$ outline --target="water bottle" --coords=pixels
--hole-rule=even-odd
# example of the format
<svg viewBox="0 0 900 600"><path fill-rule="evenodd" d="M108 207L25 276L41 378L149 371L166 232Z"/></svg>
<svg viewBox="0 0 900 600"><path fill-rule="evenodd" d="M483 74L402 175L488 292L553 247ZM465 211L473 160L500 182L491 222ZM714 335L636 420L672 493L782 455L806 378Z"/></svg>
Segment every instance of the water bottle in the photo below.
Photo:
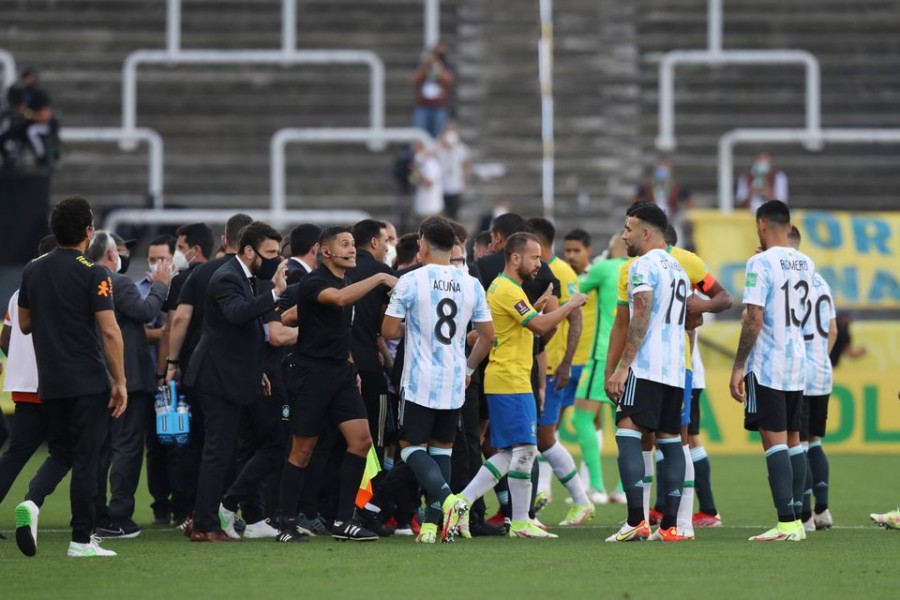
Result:
<svg viewBox="0 0 900 600"><path fill-rule="evenodd" d="M160 386L157 391L155 395L155 412L157 416L163 415L167 412L166 389L164 386Z"/></svg>
<svg viewBox="0 0 900 600"><path fill-rule="evenodd" d="M185 395L181 394L178 398L177 408L176 408L178 423L178 433L175 437L176 444L179 446L184 446L188 444L190 440L189 426L190 414L190 408L186 401Z"/></svg>
<svg viewBox="0 0 900 600"><path fill-rule="evenodd" d="M156 403L157 425L157 433L160 443L166 445L174 443L173 428L174 424L169 413L170 399L170 393L168 388L161 388L157 396Z"/></svg>

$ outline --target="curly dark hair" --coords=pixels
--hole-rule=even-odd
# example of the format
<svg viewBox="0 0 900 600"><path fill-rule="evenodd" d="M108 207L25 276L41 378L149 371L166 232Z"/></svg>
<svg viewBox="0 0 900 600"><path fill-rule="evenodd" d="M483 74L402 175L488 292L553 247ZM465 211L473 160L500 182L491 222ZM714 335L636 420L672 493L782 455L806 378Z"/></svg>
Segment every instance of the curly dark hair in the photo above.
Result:
<svg viewBox="0 0 900 600"><path fill-rule="evenodd" d="M88 235L86 229L93 225L93 215L91 207L87 200L79 196L70 196L60 202L53 208L50 219L50 228L60 247L70 247L78 245L86 239Z"/></svg>

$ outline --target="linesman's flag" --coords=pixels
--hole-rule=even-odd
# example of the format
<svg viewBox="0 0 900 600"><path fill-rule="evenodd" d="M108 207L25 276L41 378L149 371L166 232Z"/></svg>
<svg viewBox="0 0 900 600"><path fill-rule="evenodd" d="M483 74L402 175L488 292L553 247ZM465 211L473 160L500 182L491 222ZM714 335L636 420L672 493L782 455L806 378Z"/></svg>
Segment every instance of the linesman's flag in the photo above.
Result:
<svg viewBox="0 0 900 600"><path fill-rule="evenodd" d="M373 445L368 453L366 465L356 498L356 506L361 509L370 501L373 496L373 489L371 481L381 470L381 466Z"/></svg>

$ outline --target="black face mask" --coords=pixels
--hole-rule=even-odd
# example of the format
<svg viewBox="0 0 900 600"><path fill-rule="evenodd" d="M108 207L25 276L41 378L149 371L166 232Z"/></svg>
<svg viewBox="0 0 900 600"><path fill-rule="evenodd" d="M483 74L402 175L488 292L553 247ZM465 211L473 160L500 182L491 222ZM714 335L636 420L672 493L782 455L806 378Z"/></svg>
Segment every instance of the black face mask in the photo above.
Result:
<svg viewBox="0 0 900 600"><path fill-rule="evenodd" d="M259 252L255 250L261 261L260 266L255 269L255 276L260 279L265 280L270 280L275 274L281 262L281 258L277 256L272 258L264 258Z"/></svg>
<svg viewBox="0 0 900 600"><path fill-rule="evenodd" d="M121 267L118 272L121 274L125 274L128 270L130 263L130 255L126 255L120 254L121 262Z"/></svg>

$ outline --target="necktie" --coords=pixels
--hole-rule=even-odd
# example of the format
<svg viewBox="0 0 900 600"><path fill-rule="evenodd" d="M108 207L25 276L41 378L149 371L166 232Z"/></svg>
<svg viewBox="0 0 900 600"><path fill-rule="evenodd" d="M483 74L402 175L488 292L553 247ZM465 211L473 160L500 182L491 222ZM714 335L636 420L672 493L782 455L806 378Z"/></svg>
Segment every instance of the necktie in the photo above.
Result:
<svg viewBox="0 0 900 600"><path fill-rule="evenodd" d="M250 286L255 297L256 294L257 296L257 278L254 276L250 276L249 279Z"/></svg>

